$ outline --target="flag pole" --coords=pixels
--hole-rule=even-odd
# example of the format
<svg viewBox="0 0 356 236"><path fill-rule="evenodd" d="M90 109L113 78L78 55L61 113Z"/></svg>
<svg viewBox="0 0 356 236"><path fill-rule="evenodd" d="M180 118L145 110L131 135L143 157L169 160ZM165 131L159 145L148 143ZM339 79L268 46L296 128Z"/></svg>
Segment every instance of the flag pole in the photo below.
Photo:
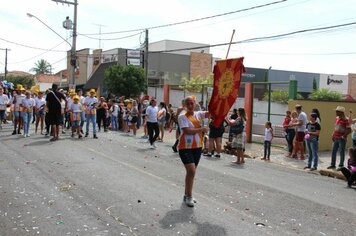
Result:
<svg viewBox="0 0 356 236"><path fill-rule="evenodd" d="M226 60L228 57L229 53L233 38L235 33L235 29L233 29L233 30L230 42L228 48L228 49L226 56Z"/></svg>

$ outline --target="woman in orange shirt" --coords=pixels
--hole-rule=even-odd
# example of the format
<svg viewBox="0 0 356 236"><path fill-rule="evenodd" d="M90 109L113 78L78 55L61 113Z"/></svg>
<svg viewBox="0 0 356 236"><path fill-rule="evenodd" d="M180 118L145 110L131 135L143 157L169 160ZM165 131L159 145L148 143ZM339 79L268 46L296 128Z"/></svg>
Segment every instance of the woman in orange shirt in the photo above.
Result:
<svg viewBox="0 0 356 236"><path fill-rule="evenodd" d="M207 127L201 127L201 120L208 117L209 113L205 111L194 111L195 105L195 99L192 97L188 97L184 100L184 104L186 108L186 113L179 115L178 120L179 126L181 130L181 134L179 138L178 148L180 157L184 165L186 170L185 185L185 194L183 200L188 207L194 207L194 201L192 196L192 192L194 181L195 173L202 153L203 135L208 132Z"/></svg>

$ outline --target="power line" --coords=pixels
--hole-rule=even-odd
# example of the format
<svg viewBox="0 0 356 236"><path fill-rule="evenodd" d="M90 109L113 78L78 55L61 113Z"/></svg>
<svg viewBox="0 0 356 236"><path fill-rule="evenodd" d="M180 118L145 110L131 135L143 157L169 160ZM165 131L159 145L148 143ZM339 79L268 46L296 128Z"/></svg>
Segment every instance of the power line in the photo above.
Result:
<svg viewBox="0 0 356 236"><path fill-rule="evenodd" d="M51 51L53 51L52 49L56 48L57 47L65 42L69 39L72 37L70 37L60 43L44 52L30 58L22 60L23 61L19 61L10 63L8 64L17 64L29 61L33 59L43 55Z"/></svg>
<svg viewBox="0 0 356 236"><path fill-rule="evenodd" d="M279 0L281 1L277 1L260 5L255 6L251 7L223 13L215 15L204 17L178 22L166 24L164 25L154 26L142 28L130 30L119 31L115 32L111 32L101 33L102 34L115 34L132 32L148 30L173 26L190 23L205 20L223 16L234 14L247 11L265 7L273 5L282 3L287 1L289 0ZM98 33L84 33L86 34L81 34L84 35L98 35Z"/></svg>
<svg viewBox="0 0 356 236"><path fill-rule="evenodd" d="M343 27L354 25L356 25L356 22L351 22L349 23L348 23L336 25L324 27L313 28L295 31L287 33L269 36L257 37L243 40L239 41L231 42L231 45L232 44L249 43L254 42L258 42L272 40L283 38L288 36L300 34L309 32L326 30ZM229 44L230 44L230 42L226 43L223 43L211 45L200 46L187 48L175 49L168 50L154 51L149 52L151 53L159 53L172 52L190 50L200 49L208 47L214 47L225 46Z"/></svg>
<svg viewBox="0 0 356 236"><path fill-rule="evenodd" d="M11 44L15 44L15 45L24 47L33 49L45 51L49 51L49 49L46 49L32 46L26 45L19 43L11 41L6 39L0 38L0 40L4 41ZM50 50L53 52L65 52L67 51L59 50Z"/></svg>
<svg viewBox="0 0 356 236"><path fill-rule="evenodd" d="M142 34L142 32L138 32L140 33L137 33L130 35L117 38L104 38L106 39L101 38L97 38L88 36L84 34L78 33L78 35L80 35L90 39L97 40L119 40L128 38L136 36Z"/></svg>

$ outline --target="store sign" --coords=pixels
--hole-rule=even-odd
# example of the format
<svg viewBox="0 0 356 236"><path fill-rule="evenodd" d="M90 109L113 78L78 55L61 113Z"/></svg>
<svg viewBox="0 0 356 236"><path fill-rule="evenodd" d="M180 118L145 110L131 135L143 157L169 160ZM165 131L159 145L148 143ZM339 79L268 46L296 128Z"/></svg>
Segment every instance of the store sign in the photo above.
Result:
<svg viewBox="0 0 356 236"><path fill-rule="evenodd" d="M141 64L141 60L136 58L127 58L127 65L131 65L140 66Z"/></svg>
<svg viewBox="0 0 356 236"><path fill-rule="evenodd" d="M127 58L141 58L141 51L139 50L127 50Z"/></svg>
<svg viewBox="0 0 356 236"><path fill-rule="evenodd" d="M343 80L331 79L330 76L328 76L327 81L327 85L334 84L342 84L343 82Z"/></svg>

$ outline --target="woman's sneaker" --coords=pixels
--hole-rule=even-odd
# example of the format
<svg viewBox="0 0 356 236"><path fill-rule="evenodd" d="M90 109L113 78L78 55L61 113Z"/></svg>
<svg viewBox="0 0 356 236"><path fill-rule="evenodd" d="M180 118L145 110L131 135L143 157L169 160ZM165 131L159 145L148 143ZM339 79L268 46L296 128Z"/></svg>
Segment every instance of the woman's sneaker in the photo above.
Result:
<svg viewBox="0 0 356 236"><path fill-rule="evenodd" d="M187 206L190 207L194 207L194 201L192 197L189 197L185 196L185 201L184 201Z"/></svg>

